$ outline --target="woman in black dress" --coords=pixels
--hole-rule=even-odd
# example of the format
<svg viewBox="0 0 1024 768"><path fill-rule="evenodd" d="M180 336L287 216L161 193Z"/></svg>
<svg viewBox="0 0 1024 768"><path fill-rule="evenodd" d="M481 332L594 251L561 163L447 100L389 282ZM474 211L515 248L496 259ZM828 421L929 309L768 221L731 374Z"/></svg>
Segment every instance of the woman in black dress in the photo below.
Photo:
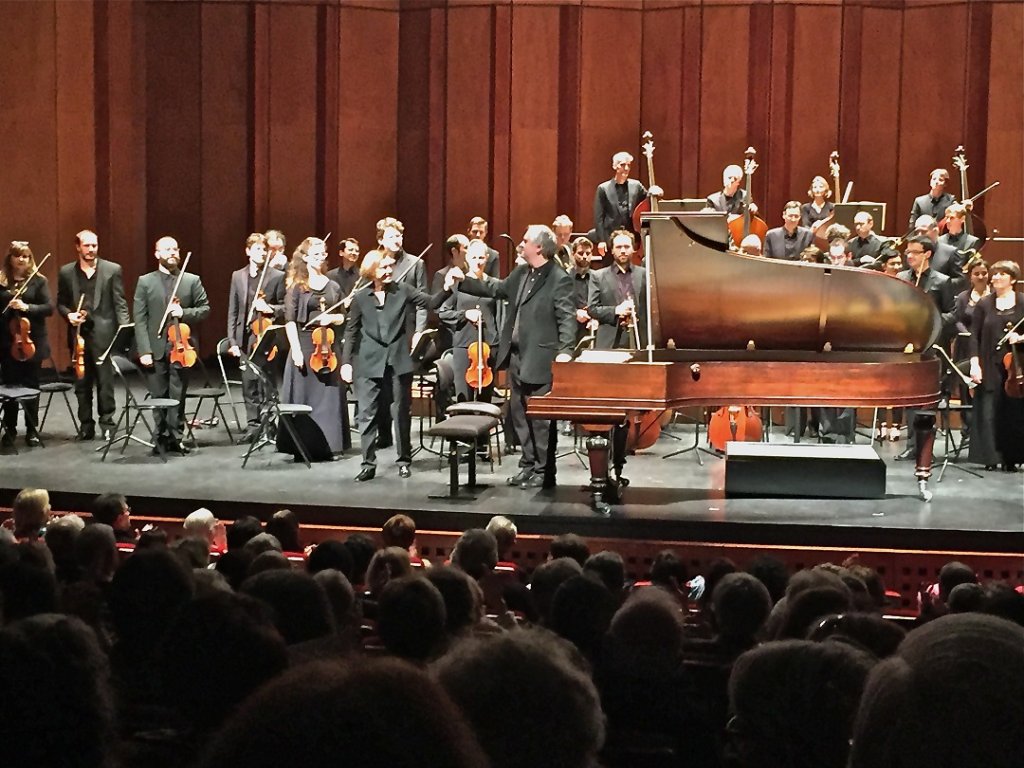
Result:
<svg viewBox="0 0 1024 768"><path fill-rule="evenodd" d="M832 193L827 180L821 176L814 176L808 194L810 202L801 205L801 226L812 228L815 223L829 217L834 209L834 203L828 200Z"/></svg>
<svg viewBox="0 0 1024 768"><path fill-rule="evenodd" d="M992 471L999 462L1005 471L1015 471L1024 460L1024 398L1008 397L1004 388L1007 374L1002 361L1011 344L1020 344L1024 337L1024 324L1018 326L1002 345L998 344L1010 330L1024 319L1024 298L1015 290L1020 277L1020 267L1013 261L998 261L989 268L992 292L978 300L972 317L971 378L978 384L974 394L974 420L968 458Z"/></svg>
<svg viewBox="0 0 1024 768"><path fill-rule="evenodd" d="M351 446L347 409L346 388L340 377L338 366L340 362L340 326L345 317L334 307L343 297L337 284L325 275L327 253L324 241L315 237L308 237L296 248L288 268L285 302L286 331L290 346L290 363L285 365L282 396L284 402L310 405L313 409L311 417L318 425L330 451L318 450L315 441L319 436L306 434L300 429L300 434L316 459L340 453ZM335 338L329 349L335 356L335 367L316 370L310 361L314 351L313 330L334 330ZM285 451L296 452L291 447L284 445ZM285 433L279 430L279 440Z"/></svg>
<svg viewBox="0 0 1024 768"><path fill-rule="evenodd" d="M11 244L0 273L0 307L3 311L0 321L0 367L4 384L38 389L41 362L51 356L45 320L54 312L46 277L38 272L28 280L37 266L27 242L16 241ZM22 318L29 319L29 332L36 352L26 360L18 360L11 352L18 323ZM22 403L25 412L26 444L30 446L38 445L38 400ZM13 446L17 423L18 404L8 400L4 405L3 417L6 428L3 439L5 447ZM13 295L24 285L27 279L27 284L19 297L12 300Z"/></svg>

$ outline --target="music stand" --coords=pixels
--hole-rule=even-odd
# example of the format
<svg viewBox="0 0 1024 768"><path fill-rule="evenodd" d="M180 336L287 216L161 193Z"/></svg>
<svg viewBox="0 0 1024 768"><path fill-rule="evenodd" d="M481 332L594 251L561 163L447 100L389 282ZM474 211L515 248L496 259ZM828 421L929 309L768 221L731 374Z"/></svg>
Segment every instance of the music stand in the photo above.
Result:
<svg viewBox="0 0 1024 768"><path fill-rule="evenodd" d="M430 377L431 372L425 369L424 365L429 351L438 334L438 329L426 329L414 333L411 345L411 356L416 366L414 377L418 379L418 390L422 398L424 391L429 392L429 401L427 409L428 428L432 426L436 407L436 394L438 383L435 375L432 381ZM424 414L421 406L418 417L418 444L411 453L410 459L422 450L438 456L443 456L444 452L433 448L424 443L423 434L423 426Z"/></svg>
<svg viewBox="0 0 1024 768"><path fill-rule="evenodd" d="M290 345L284 325L271 325L259 336L249 355L244 353L239 359L239 371L244 372L248 364L260 370L252 373L257 379L261 400L259 404L260 424L264 424L264 416L268 408L272 411L265 427L257 433L252 450L257 451L268 444L276 442L278 424L277 415L268 402L271 394L267 390L273 383L273 372L263 366L272 350L277 347L276 359L290 365Z"/></svg>

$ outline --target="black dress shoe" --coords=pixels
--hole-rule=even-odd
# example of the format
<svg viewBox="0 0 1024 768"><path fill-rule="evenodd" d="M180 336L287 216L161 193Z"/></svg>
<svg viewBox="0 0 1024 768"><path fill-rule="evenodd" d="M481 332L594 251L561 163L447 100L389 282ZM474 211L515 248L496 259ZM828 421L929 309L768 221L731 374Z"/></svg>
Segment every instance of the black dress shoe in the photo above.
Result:
<svg viewBox="0 0 1024 768"><path fill-rule="evenodd" d="M96 435L94 427L84 427L79 430L76 436L76 441L89 441L94 440Z"/></svg>
<svg viewBox="0 0 1024 768"><path fill-rule="evenodd" d="M916 451L912 448L908 448L903 451L894 457L896 461L901 461L916 460Z"/></svg>
<svg viewBox="0 0 1024 768"><path fill-rule="evenodd" d="M36 447L41 445L41 441L37 434L31 433L26 435L25 440L27 446L32 447Z"/></svg>
<svg viewBox="0 0 1024 768"><path fill-rule="evenodd" d="M365 482L374 479L375 475L375 467L370 466L366 467L363 467L355 479L358 482Z"/></svg>
<svg viewBox="0 0 1024 768"><path fill-rule="evenodd" d="M180 454L181 455L187 455L191 453L191 449L180 441L169 441L166 445L167 452Z"/></svg>
<svg viewBox="0 0 1024 768"><path fill-rule="evenodd" d="M506 484L509 486L521 486L526 481L533 476L533 469L522 469L516 474L506 479Z"/></svg>
<svg viewBox="0 0 1024 768"><path fill-rule="evenodd" d="M398 469L398 474L400 478L406 479L411 476L411 468L407 465L401 465Z"/></svg>

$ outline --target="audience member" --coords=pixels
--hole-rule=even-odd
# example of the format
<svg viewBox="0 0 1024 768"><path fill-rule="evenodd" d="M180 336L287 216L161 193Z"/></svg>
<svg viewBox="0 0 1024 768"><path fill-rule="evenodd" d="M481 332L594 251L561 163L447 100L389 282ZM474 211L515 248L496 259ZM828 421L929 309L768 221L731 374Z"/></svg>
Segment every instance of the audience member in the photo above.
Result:
<svg viewBox="0 0 1024 768"><path fill-rule="evenodd" d="M280 540L274 535L268 532L263 532L254 536L247 541L243 548L255 557L265 552L271 551L280 552L284 551Z"/></svg>
<svg viewBox="0 0 1024 768"><path fill-rule="evenodd" d="M177 540L170 545L169 549L182 563L187 569L206 568L210 563L210 546L208 538L191 535Z"/></svg>
<svg viewBox="0 0 1024 768"><path fill-rule="evenodd" d="M490 519L485 529L495 537L497 544L499 561L508 562L512 547L516 542L518 531L516 524L510 518L500 515L496 515Z"/></svg>
<svg viewBox="0 0 1024 768"><path fill-rule="evenodd" d="M283 509L274 513L265 528L266 533L275 536L284 552L290 552L299 553L303 551L300 541L300 524L297 516L292 510Z"/></svg>
<svg viewBox="0 0 1024 768"><path fill-rule="evenodd" d="M590 550L584 539L573 532L554 536L550 542L549 559L557 559L561 557L568 557L576 561L582 567L590 556Z"/></svg>
<svg viewBox="0 0 1024 768"><path fill-rule="evenodd" d="M802 639L806 637L812 626L822 618L830 614L844 613L853 609L851 592L828 586L821 586L801 591L788 602L786 613L779 626L775 639Z"/></svg>
<svg viewBox="0 0 1024 768"><path fill-rule="evenodd" d="M866 650L879 659L887 658L895 653L906 634L902 628L876 614L866 613L844 613L825 616L812 625L806 639L819 642L831 638L848 641Z"/></svg>
<svg viewBox="0 0 1024 768"><path fill-rule="evenodd" d="M277 570L292 570L292 564L284 553L275 549L268 549L265 551L261 552L252 559L248 566L246 578L268 571Z"/></svg>
<svg viewBox="0 0 1024 768"><path fill-rule="evenodd" d="M604 550L589 556L583 566L583 574L598 578L609 591L618 606L625 597L625 588L626 580L624 560L619 553L609 550Z"/></svg>
<svg viewBox="0 0 1024 768"><path fill-rule="evenodd" d="M498 562L498 551L496 537L484 529L474 528L464 532L456 542L451 554L451 564L465 572L475 579L479 580L492 570Z"/></svg>
<svg viewBox="0 0 1024 768"><path fill-rule="evenodd" d="M412 571L411 561L408 551L399 547L389 547L375 552L366 570L366 587L369 597L375 601L384 587L391 579L400 578L411 575Z"/></svg>
<svg viewBox="0 0 1024 768"><path fill-rule="evenodd" d="M367 568L377 548L371 538L364 534L357 533L351 535L346 539L345 544L352 556L353 567L350 579L355 587L360 587L365 584Z"/></svg>
<svg viewBox="0 0 1024 768"><path fill-rule="evenodd" d="M432 569L424 575L437 588L444 601L446 618L445 629L449 637L453 638L470 633L483 619L482 592L478 583L462 570L448 566Z"/></svg>
<svg viewBox="0 0 1024 768"><path fill-rule="evenodd" d="M92 503L92 517L94 522L108 525L113 529L117 542L134 543L139 535L133 528L130 515L131 509L124 495L113 493L105 493L97 496Z"/></svg>
<svg viewBox="0 0 1024 768"><path fill-rule="evenodd" d="M343 574L350 583L352 583L354 566L352 554L349 549L344 543L337 540L327 540L319 544L313 549L308 558L307 567L310 573L314 575L324 570L336 570Z"/></svg>
<svg viewBox="0 0 1024 768"><path fill-rule="evenodd" d="M231 551L240 549L251 539L262 532L262 524L259 519L254 516L246 515L235 519L226 530L226 540L227 550Z"/></svg>
<svg viewBox="0 0 1024 768"><path fill-rule="evenodd" d="M414 575L389 580L380 592L377 611L377 630L379 638L390 653L414 663L425 663L444 650L446 638L445 625L446 621L445 602L439 590L428 580L418 575Z"/></svg>
<svg viewBox="0 0 1024 768"><path fill-rule="evenodd" d="M745 571L754 576L764 584L768 591L773 605L779 601L785 594L790 577L788 568L782 561L769 555L760 555L749 563Z"/></svg>
<svg viewBox="0 0 1024 768"><path fill-rule="evenodd" d="M78 566L75 554L75 543L80 533L85 527L84 519L74 514L67 514L53 519L47 526L44 536L45 545L52 555L55 567L55 575L59 583L64 584L74 581L78 578Z"/></svg>
<svg viewBox="0 0 1024 768"><path fill-rule="evenodd" d="M12 503L13 534L18 541L34 541L40 538L50 518L51 511L48 491L44 489L25 488L19 492Z"/></svg>
<svg viewBox="0 0 1024 768"><path fill-rule="evenodd" d="M307 573L290 569L264 571L249 577L242 585L242 593L261 600L272 609L274 624L287 644L291 645L331 635L335 630L333 614L323 587Z"/></svg>
<svg viewBox="0 0 1024 768"><path fill-rule="evenodd" d="M211 550L224 551L226 543L226 535L224 527L210 510L205 508L199 508L184 518L183 527L184 536L202 538L207 540Z"/></svg>
<svg viewBox="0 0 1024 768"><path fill-rule="evenodd" d="M598 660L605 635L617 606L615 599L602 582L581 574L565 580L554 593L551 605L549 629L569 641L593 664Z"/></svg>
<svg viewBox="0 0 1024 768"><path fill-rule="evenodd" d="M567 580L582 573L582 568L576 560L566 557L561 557L546 562L535 569L532 575L530 587L533 603L538 615L539 624L548 625L550 621L550 611L554 596L558 588Z"/></svg>

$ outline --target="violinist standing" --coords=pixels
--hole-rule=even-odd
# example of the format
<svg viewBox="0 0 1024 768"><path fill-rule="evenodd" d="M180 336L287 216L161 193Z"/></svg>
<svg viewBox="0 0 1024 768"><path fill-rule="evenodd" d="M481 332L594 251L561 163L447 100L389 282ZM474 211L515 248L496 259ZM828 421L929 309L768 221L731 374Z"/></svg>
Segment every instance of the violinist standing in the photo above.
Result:
<svg viewBox="0 0 1024 768"><path fill-rule="evenodd" d="M76 328L84 341L84 376L75 382L79 424L78 440L93 440L96 434L93 413L93 388L96 390L98 419L102 438L107 439L114 426L115 403L112 366L108 359L97 365L97 360L112 343L119 327L130 322L130 314L124 290L122 268L119 264L98 257L98 236L89 229L76 234L75 245L78 256L76 261L62 266L58 274L57 312L69 323L67 338L69 349L75 354Z"/></svg>
<svg viewBox="0 0 1024 768"><path fill-rule="evenodd" d="M282 395L284 402L303 404L313 407L311 418L317 423L333 454L338 454L351 447L348 419L346 390L338 371L338 352L340 348L340 325L346 320L342 309L335 306L344 296L337 284L326 276L327 249L324 241L315 237L306 237L297 247L289 264L284 309L287 334L290 346L290 362L285 365ZM329 330L335 335L333 342L324 341L322 347L314 346L314 331L323 333ZM314 351L322 368L318 371L314 364ZM331 355L335 364L332 370L329 364Z"/></svg>
<svg viewBox="0 0 1024 768"><path fill-rule="evenodd" d="M3 311L0 321L0 368L4 384L38 389L41 361L51 356L45 320L54 312L46 277L39 272L24 284L37 265L27 242L16 241L11 243L0 274L0 307ZM35 354L26 360L17 360L12 354L12 346L17 338L11 325L24 318L29 320L29 334L35 346ZM25 415L27 445L34 446L40 443L37 432L39 400L22 404ZM4 447L12 446L16 434L18 403L6 401L3 408L3 417L6 429L4 436ZM11 298L23 285L24 289L18 299Z"/></svg>
<svg viewBox="0 0 1024 768"><path fill-rule="evenodd" d="M955 202L954 196L945 189L949 179L949 173L947 169L937 168L931 172L929 182L930 189L928 193L915 198L910 214L909 221L910 226L914 227L919 217L927 214L937 220L942 217L947 207Z"/></svg>
<svg viewBox="0 0 1024 768"><path fill-rule="evenodd" d="M1024 461L1024 398L1009 397L1004 388L1007 375L1003 358L1011 348L1007 345L1024 341L1023 324L1001 345L997 345L1012 327L1024 319L1024 297L1016 289L1021 277L1019 265L1012 261L997 261L989 269L992 292L978 300L972 317L970 375L977 384L974 394L974 415L968 459L993 471L1000 462L1004 471L1016 471Z"/></svg>
<svg viewBox="0 0 1024 768"><path fill-rule="evenodd" d="M233 272L230 281L227 323L228 353L237 358L243 351L250 356L257 339L251 327L260 319L267 319L276 324L282 321L284 316L284 272L268 265L263 268L268 256L266 235L260 233L252 233L247 237L245 250L248 260L247 265ZM243 443L251 440L259 426L260 408L264 398L260 390L258 377L246 368L242 372L242 392L246 410L247 428L242 437Z"/></svg>
<svg viewBox="0 0 1024 768"><path fill-rule="evenodd" d="M484 388L478 398L476 391L470 388L466 376L469 366L468 348L478 340L478 330L482 324L482 339L492 349L488 362L492 367L497 351L497 300L490 298L484 298L468 295L455 288L451 297L447 299L438 311L439 318L452 333L452 361L456 399L460 402L476 399L489 403L493 390L493 383ZM467 276L483 281L491 279L485 272L488 255L486 243L480 240L473 240L466 250ZM443 288L443 283L436 288Z"/></svg>
<svg viewBox="0 0 1024 768"><path fill-rule="evenodd" d="M341 261L339 266L326 272L327 276L339 286L343 297L348 296L352 291L358 281L359 273L360 245L357 239L349 237L340 241L338 254Z"/></svg>
<svg viewBox="0 0 1024 768"><path fill-rule="evenodd" d="M150 394L156 398L173 398L180 402L176 409L167 409L157 414L157 437L168 451L187 454L190 450L183 444L185 405L190 369L179 366L170 359L171 345L168 340L168 328L174 320L189 325L191 330L208 317L210 308L206 292L198 275L191 273L183 275L175 298L173 294L181 263L178 243L173 237L165 236L156 241L154 253L158 268L139 277L135 292L133 308L135 327L135 340L141 366L147 371L146 380ZM166 310L167 322L160 328ZM197 343L194 335L191 340L194 347Z"/></svg>
<svg viewBox="0 0 1024 768"><path fill-rule="evenodd" d="M401 479L411 476L411 396L412 380L416 365L411 354L412 333L406 321L410 312L437 309L448 297L455 280L463 278L462 270L454 266L447 273L442 291L432 295L407 283L395 281L395 261L390 251L382 249L369 252L360 267L360 275L371 283L355 293L347 316L340 378L349 383L355 381L359 403L362 467L356 478L360 483L375 478L379 414L391 401L395 407L395 429L397 437L397 462Z"/></svg>

